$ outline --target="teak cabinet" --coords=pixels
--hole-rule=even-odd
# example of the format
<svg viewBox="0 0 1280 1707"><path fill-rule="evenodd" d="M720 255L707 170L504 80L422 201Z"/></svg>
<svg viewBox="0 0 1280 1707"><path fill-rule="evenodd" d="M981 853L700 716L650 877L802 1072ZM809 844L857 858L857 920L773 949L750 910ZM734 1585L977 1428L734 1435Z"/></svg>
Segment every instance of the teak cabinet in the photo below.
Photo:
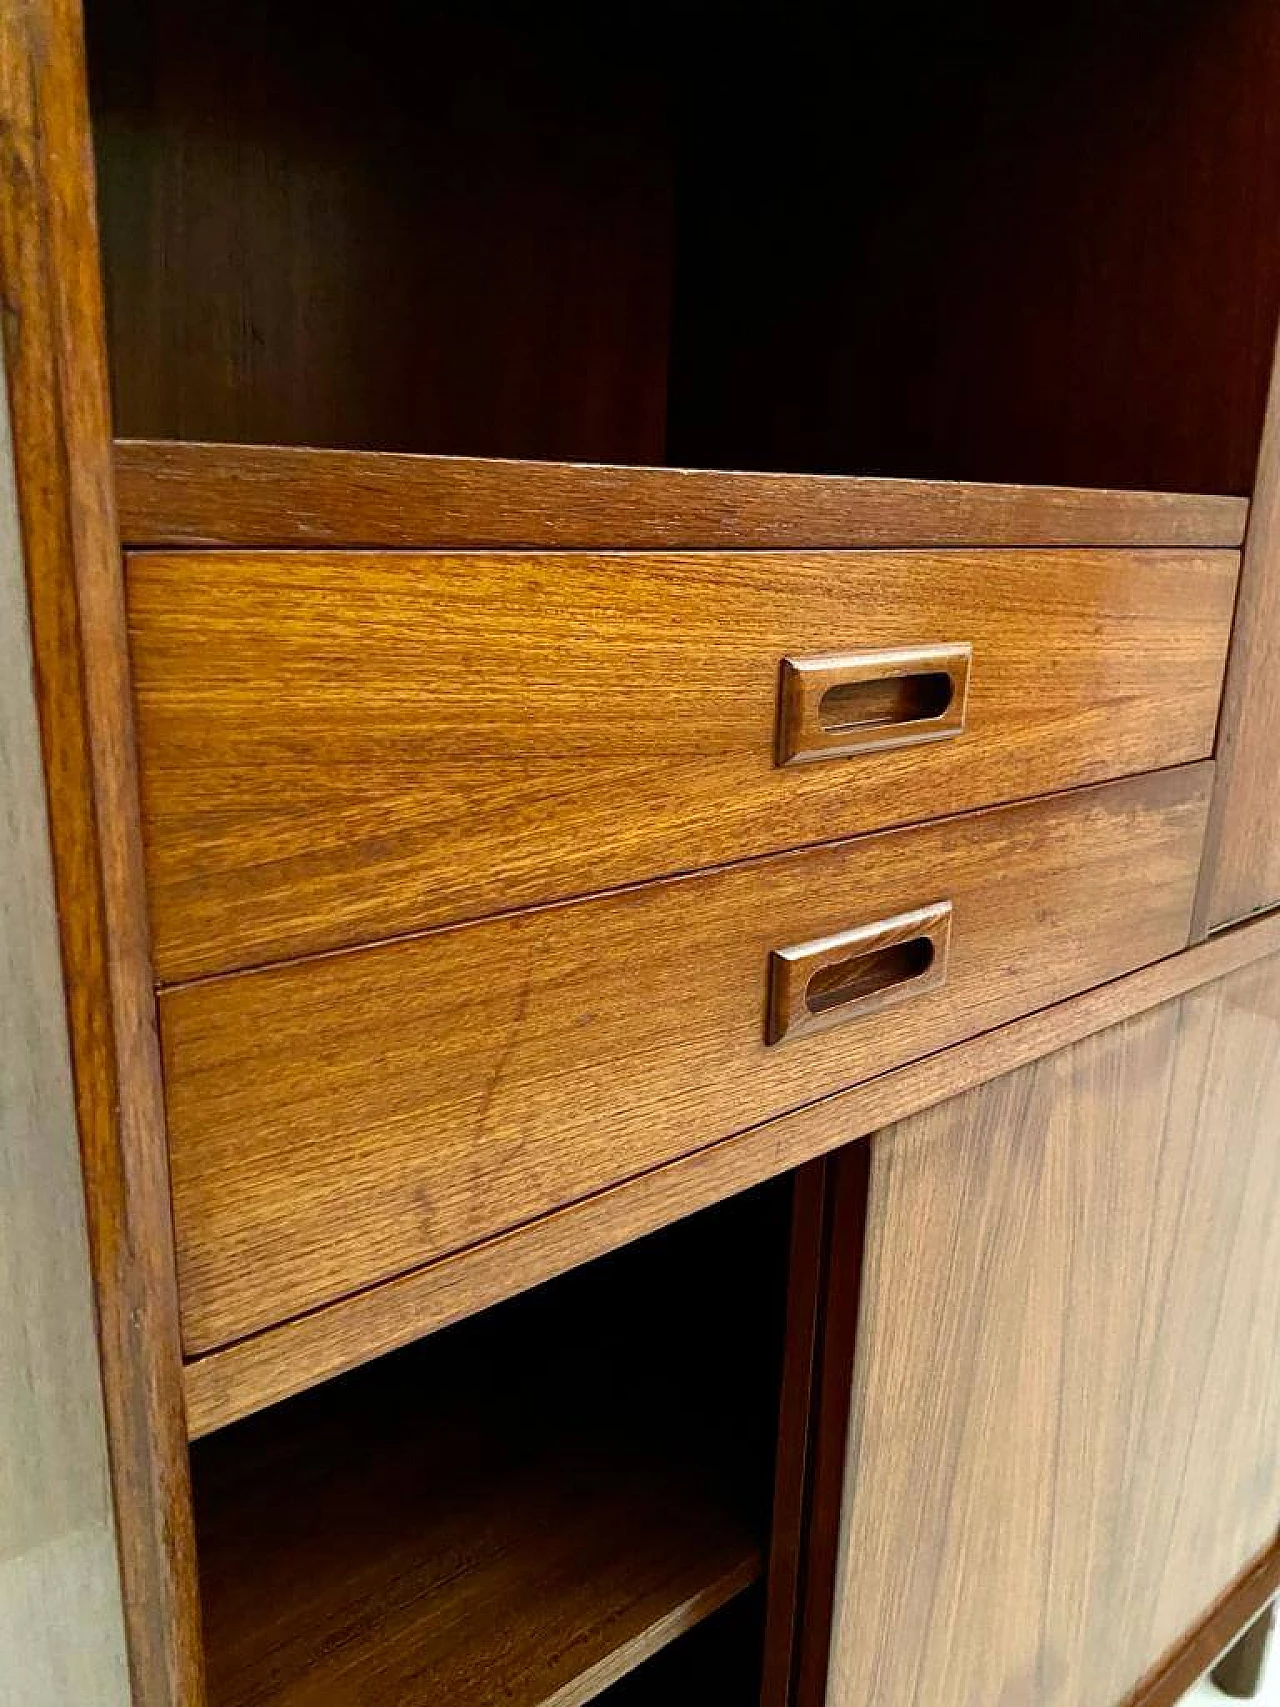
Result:
<svg viewBox="0 0 1280 1707"><path fill-rule="evenodd" d="M356 17L288 0L0 0L0 278L6 394L0 503L0 787L6 831L0 972L0 1699L32 1707L642 1707L1171 1707L1280 1592L1280 1160L1280 691L1280 131L1280 11L1268 0L877 7L817 0L595 8L580 0L376 0Z"/></svg>

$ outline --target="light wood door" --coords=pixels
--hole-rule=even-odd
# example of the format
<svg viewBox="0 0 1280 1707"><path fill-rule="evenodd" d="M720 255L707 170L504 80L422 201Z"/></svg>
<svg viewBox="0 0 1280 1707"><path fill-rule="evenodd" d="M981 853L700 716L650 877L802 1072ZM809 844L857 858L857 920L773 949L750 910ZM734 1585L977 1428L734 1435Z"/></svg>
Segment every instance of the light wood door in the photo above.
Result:
<svg viewBox="0 0 1280 1707"><path fill-rule="evenodd" d="M1106 1707L1143 1698L1138 1687L1276 1538L1280 1497L1280 959L1271 958L892 1128L874 1139L863 1229L854 1192L834 1196L836 1283L851 1288L849 1253L866 1236L854 1370L825 1367L827 1431L844 1395L848 1433L826 1451L842 1484L828 1674L821 1609L808 1609L807 1702L834 1707Z"/></svg>

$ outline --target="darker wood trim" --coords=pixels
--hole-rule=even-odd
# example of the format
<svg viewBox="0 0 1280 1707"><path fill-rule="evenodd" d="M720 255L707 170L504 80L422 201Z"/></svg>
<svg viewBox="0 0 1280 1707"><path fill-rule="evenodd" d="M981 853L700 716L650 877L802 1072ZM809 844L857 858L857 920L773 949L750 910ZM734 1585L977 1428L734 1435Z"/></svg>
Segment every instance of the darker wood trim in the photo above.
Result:
<svg viewBox="0 0 1280 1707"><path fill-rule="evenodd" d="M16 0L0 8L0 134L4 187L0 203L0 269L18 507L27 582L78 1128L83 1168L112 1484L133 1695L137 1707L199 1707L203 1685L163 1114L137 814L121 559L116 526L81 20L77 0Z"/></svg>
<svg viewBox="0 0 1280 1707"><path fill-rule="evenodd" d="M204 1434L486 1307L760 1182L802 1165L868 1134L1270 954L1280 953L1279 911L1154 965L702 1149L493 1239L197 1359L184 1371L191 1436Z"/></svg>
<svg viewBox="0 0 1280 1707"><path fill-rule="evenodd" d="M822 1280L823 1316L811 1398L812 1465L809 1483L806 1547L797 1600L796 1622L798 1633L789 1703L796 1707L823 1707L827 1693L829 1653L841 1548L848 1430L855 1392L847 1372L858 1367L855 1353L860 1312L871 1176L872 1144L856 1144L831 1159L829 1166L826 1245Z"/></svg>
<svg viewBox="0 0 1280 1707"><path fill-rule="evenodd" d="M787 1312L780 1400L768 1575L760 1707L788 1707L791 1697L801 1606L801 1583L807 1547L807 1515L811 1505L812 1419L824 1297L828 1228L828 1186L832 1160L823 1157L799 1170L795 1178L788 1270Z"/></svg>
<svg viewBox="0 0 1280 1707"><path fill-rule="evenodd" d="M128 546L537 548L700 549L907 547L1149 547L1238 548L1243 538L1249 503L1236 497L817 475L720 472L259 446L123 440L114 446L121 535Z"/></svg>
<svg viewBox="0 0 1280 1707"><path fill-rule="evenodd" d="M1121 1707L1174 1707L1280 1591L1280 1540L1227 1591L1202 1622L1137 1688Z"/></svg>

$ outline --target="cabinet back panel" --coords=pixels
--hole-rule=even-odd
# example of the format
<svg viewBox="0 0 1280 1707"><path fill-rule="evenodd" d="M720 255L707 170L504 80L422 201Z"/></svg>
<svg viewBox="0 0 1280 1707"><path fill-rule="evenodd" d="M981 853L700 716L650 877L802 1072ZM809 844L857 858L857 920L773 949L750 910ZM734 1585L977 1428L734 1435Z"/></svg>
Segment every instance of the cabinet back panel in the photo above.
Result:
<svg viewBox="0 0 1280 1707"><path fill-rule="evenodd" d="M660 33L653 11L611 21L574 0L552 6L375 0L357 20L294 0L229 0L213 8L193 0L130 0L89 10L100 202L117 429L125 434L644 462L663 460L673 204L667 110L652 56Z"/></svg>
<svg viewBox="0 0 1280 1707"><path fill-rule="evenodd" d="M1050 9L983 0L978 5L889 8L873 23L862 8L815 8L820 34L780 26L764 52L749 31L726 34L727 62L698 113L683 192L669 451L673 461L1245 492L1252 482L1280 295L1280 131L1273 121L1280 76L1280 11L1268 0L1074 0Z"/></svg>

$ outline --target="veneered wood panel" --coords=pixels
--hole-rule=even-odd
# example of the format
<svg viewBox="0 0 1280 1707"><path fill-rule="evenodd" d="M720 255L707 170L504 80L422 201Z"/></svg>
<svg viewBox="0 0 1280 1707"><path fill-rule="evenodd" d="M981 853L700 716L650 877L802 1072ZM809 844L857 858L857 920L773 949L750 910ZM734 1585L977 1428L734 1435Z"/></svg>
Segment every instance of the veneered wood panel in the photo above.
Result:
<svg viewBox="0 0 1280 1707"><path fill-rule="evenodd" d="M0 266L14 471L44 769L78 1136L86 1191L87 1221L133 1707L199 1707L202 1687L172 1235L133 757L122 568L113 502L110 434L79 7L75 0L33 0L0 7Z"/></svg>
<svg viewBox="0 0 1280 1707"><path fill-rule="evenodd" d="M807 1374L790 1360L783 1371L782 1422L802 1416L806 1430L804 1475L798 1478L785 1431L780 1429L776 1462L775 1517L770 1556L770 1597L762 1673L761 1707L790 1707L795 1700L814 1697L814 1667L824 1667L842 1520L840 1485L850 1404L848 1372L857 1327L870 1175L870 1145L847 1147L800 1177L795 1196L794 1232L798 1262L793 1262L789 1297L793 1306L812 1286L816 1288L812 1365ZM822 1194L822 1236L819 1248L805 1246L805 1192ZM792 1547L799 1553L798 1567L789 1565Z"/></svg>
<svg viewBox="0 0 1280 1707"><path fill-rule="evenodd" d="M119 419L129 433L755 467L882 471L1249 491L1280 293L1280 175L1272 114L1280 41L1272 0L1068 0L1050 13L1007 0L841 9L817 0L761 0L748 27L721 7L436 4L377 8L354 43L344 21L288 0L273 5L103 4L95 86Z"/></svg>
<svg viewBox="0 0 1280 1707"><path fill-rule="evenodd" d="M1238 566L1234 553L954 552L927 554L543 555L133 555L128 568L130 623L155 965L165 982L270 961L1076 786L1205 757L1212 746ZM777 768L775 740L781 659L951 643L973 645L964 733L928 744Z"/></svg>
<svg viewBox="0 0 1280 1707"><path fill-rule="evenodd" d="M787 1286L787 1309L775 1462L775 1490L770 1531L765 1630L759 1695L761 1707L775 1707L788 1701L798 1636L796 1625L804 1577L812 1446L816 1433L811 1403L826 1294L826 1261L829 1212L828 1166L824 1157L795 1173Z"/></svg>
<svg viewBox="0 0 1280 1707"><path fill-rule="evenodd" d="M115 447L120 526L125 543L138 546L559 548L707 549L974 546L1174 547L1235 548L1243 538L1248 503L1241 497L840 476L629 467L228 444L121 440Z"/></svg>
<svg viewBox="0 0 1280 1707"><path fill-rule="evenodd" d="M184 1328L189 1351L205 1350L402 1271L735 1131L1174 951L1185 943L1211 769L1199 766L963 818L296 964L182 986L160 1000ZM769 950L942 899L954 903L949 983L885 1013L770 1048L763 1040Z"/></svg>
<svg viewBox="0 0 1280 1707"><path fill-rule="evenodd" d="M1276 760L1280 749L1280 371L1276 369L1250 522L1217 747L1219 765L1197 911L1199 927L1210 931L1280 903L1280 769Z"/></svg>
<svg viewBox="0 0 1280 1707"><path fill-rule="evenodd" d="M1280 1190L1280 960L1268 959L876 1136L852 1405L827 1707L894 1707L925 1700L947 1707L985 1703L1122 1704L1274 1541L1280 1514L1280 1219L1274 1211Z"/></svg>

